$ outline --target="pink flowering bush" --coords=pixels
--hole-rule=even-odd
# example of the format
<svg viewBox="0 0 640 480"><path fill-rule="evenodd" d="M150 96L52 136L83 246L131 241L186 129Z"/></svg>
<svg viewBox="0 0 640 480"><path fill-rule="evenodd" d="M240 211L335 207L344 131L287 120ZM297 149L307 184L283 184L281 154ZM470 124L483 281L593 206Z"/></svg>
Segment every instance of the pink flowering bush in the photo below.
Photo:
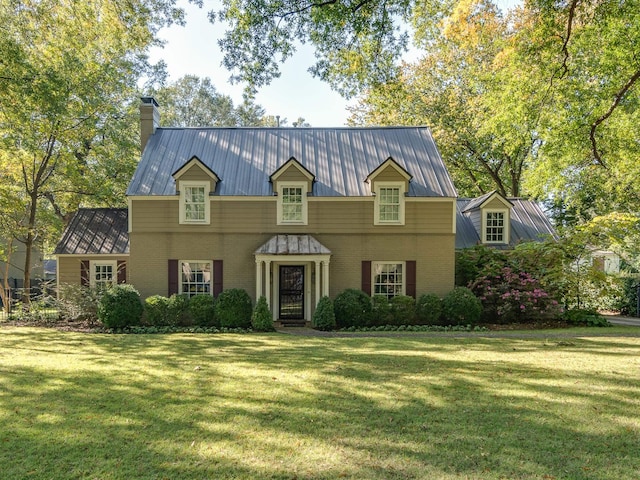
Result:
<svg viewBox="0 0 640 480"><path fill-rule="evenodd" d="M503 323L526 322L533 322L545 319L557 318L562 314L562 309L557 300L553 298L542 288L539 281L526 272L517 272L509 267L504 267L497 273L480 277L471 285L471 289L481 301L483 306L483 320L489 322Z"/></svg>

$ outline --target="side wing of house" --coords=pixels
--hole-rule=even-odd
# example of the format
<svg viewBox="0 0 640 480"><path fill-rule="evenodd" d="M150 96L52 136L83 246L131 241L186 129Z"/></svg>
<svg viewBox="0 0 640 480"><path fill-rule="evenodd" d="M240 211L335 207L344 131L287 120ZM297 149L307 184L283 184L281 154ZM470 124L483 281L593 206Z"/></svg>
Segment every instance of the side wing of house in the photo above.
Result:
<svg viewBox="0 0 640 480"><path fill-rule="evenodd" d="M265 296L275 319L310 319L318 301L324 295L335 296L346 288L359 288L370 294L391 297L402 294L416 296L429 292L444 294L454 286L455 190L427 129L405 129L158 129L151 137L129 190L130 280L144 297L156 294L217 294L225 288L243 288L255 298Z"/></svg>
<svg viewBox="0 0 640 480"><path fill-rule="evenodd" d="M475 245L485 245L497 248L511 248L520 243L528 241L540 241L557 236L551 223L538 204L532 201L519 198L507 198L494 191L477 198L458 198L457 203L457 226L456 249L462 249L471 247Z"/></svg>
<svg viewBox="0 0 640 480"><path fill-rule="evenodd" d="M57 282L59 286L67 284L78 284L85 286L98 287L103 284L122 283L128 283L129 240L128 235L128 213L126 209L114 209L102 208L92 209L85 208L78 210L65 230L62 237L53 254L57 257Z"/></svg>

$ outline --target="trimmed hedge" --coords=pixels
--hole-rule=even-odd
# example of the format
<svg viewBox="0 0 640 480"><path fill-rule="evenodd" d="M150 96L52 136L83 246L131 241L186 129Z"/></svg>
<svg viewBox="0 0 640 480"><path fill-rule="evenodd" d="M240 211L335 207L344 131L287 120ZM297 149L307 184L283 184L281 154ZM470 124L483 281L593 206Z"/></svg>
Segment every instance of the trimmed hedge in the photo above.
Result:
<svg viewBox="0 0 640 480"><path fill-rule="evenodd" d="M313 328L323 331L328 331L336 329L336 321L333 304L328 296L322 296L319 301L313 316L312 321Z"/></svg>
<svg viewBox="0 0 640 480"><path fill-rule="evenodd" d="M251 326L255 331L266 332L276 331L275 330L273 323L272 315L270 311L265 297L261 296L255 306L251 319Z"/></svg>
<svg viewBox="0 0 640 480"><path fill-rule="evenodd" d="M141 319L144 307L141 301L139 292L131 285L127 284L121 284L113 286L105 291L102 296L99 303L97 312L98 318L106 328L117 328L138 325Z"/></svg>
<svg viewBox="0 0 640 480"><path fill-rule="evenodd" d="M474 294L471 290L465 287L456 287L444 297L442 302L443 312L443 316L446 322L452 325L476 324L480 319L482 314L482 306L481 302Z"/></svg>
<svg viewBox="0 0 640 480"><path fill-rule="evenodd" d="M416 303L416 315L418 324L425 325L438 325L441 323L442 307L442 300L437 294L422 294Z"/></svg>
<svg viewBox="0 0 640 480"><path fill-rule="evenodd" d="M253 309L251 299L246 291L242 289L230 289L222 292L217 298L215 304L215 316L221 327L230 328L250 328Z"/></svg>
<svg viewBox="0 0 640 480"><path fill-rule="evenodd" d="M333 306L337 325L340 329L351 326L365 326L369 324L372 310L371 298L366 293L361 290L355 289L346 289L335 298Z"/></svg>
<svg viewBox="0 0 640 480"><path fill-rule="evenodd" d="M219 326L219 324L215 318L215 305L214 298L210 295L196 295L190 299L188 309L193 324L199 326Z"/></svg>

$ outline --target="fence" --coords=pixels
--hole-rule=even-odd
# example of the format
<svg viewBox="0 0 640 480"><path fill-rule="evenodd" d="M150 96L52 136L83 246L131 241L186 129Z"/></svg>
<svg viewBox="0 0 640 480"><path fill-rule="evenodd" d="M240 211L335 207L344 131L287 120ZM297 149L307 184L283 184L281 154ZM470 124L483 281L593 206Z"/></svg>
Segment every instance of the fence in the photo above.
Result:
<svg viewBox="0 0 640 480"><path fill-rule="evenodd" d="M38 312L48 316L50 311L57 315L57 310L55 310L55 301L56 295L55 290L55 286L52 282L40 280L35 280L32 287L28 291L29 300L33 306L37 306ZM8 288L4 297L8 299L9 307L7 311L0 296L0 321L7 321L12 319L22 311L22 301L27 291L23 288Z"/></svg>

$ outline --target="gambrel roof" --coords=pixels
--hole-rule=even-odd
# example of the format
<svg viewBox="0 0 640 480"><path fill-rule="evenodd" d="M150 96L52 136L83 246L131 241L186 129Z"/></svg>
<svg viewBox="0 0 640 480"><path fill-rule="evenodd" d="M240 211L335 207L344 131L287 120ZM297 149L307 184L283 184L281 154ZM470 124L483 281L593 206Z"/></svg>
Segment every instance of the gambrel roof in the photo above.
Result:
<svg viewBox="0 0 640 480"><path fill-rule="evenodd" d="M54 254L59 255L75 254L80 255L107 254L129 254L128 213L126 208L80 208L67 226L60 241L56 247Z"/></svg>
<svg viewBox="0 0 640 480"><path fill-rule="evenodd" d="M341 196L370 196L371 192L367 177L390 157L412 177L407 196L424 197L457 197L456 190L427 127L377 127L373 128L157 128L149 138L137 169L127 191L128 196L155 196L176 195L175 180L170 176L195 156L221 179L214 195L243 196L273 196L273 189L269 182L270 176L293 157L305 169L315 176L312 195L324 197Z"/></svg>

